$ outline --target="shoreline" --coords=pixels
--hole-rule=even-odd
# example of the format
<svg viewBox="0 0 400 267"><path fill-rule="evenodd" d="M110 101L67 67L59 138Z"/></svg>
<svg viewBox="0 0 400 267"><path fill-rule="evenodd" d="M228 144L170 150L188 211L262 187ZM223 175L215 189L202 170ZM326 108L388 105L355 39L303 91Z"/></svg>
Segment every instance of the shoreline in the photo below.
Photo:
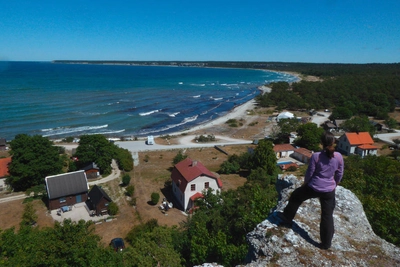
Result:
<svg viewBox="0 0 400 267"><path fill-rule="evenodd" d="M223 125L227 120L232 119L236 119L240 117L246 115L247 110L253 110L256 106L256 102L255 98L252 99L242 104L235 107L224 115L200 125L194 126L186 130L169 133L168 135L173 135L173 136L192 133L201 130L206 129L220 125ZM262 94L271 92L271 88L268 87L264 85L258 87ZM160 137L164 135L162 135L154 135L154 137Z"/></svg>
<svg viewBox="0 0 400 267"><path fill-rule="evenodd" d="M247 111L251 111L255 109L257 105L255 97L241 104L228 111L223 115L211 120L198 125L195 125L184 130L173 131L169 133L155 134L150 134L142 136L134 136L139 140L146 140L148 136L152 136L155 138L159 138L165 136L178 136L184 134L194 134L198 131L224 125L228 120L233 119L241 120L244 116L249 115ZM273 70L263 69L253 69L262 71L280 73L284 73L293 76L297 78L297 80L292 82L300 82L302 79L299 73L290 72L282 72ZM266 83L257 87L261 94L270 93L271 89ZM124 135L106 135L107 139L112 140L123 140ZM61 142L62 138L51 138L49 139L55 142ZM224 68L222 67L207 67L210 68ZM83 64L81 63L67 63L70 64Z"/></svg>

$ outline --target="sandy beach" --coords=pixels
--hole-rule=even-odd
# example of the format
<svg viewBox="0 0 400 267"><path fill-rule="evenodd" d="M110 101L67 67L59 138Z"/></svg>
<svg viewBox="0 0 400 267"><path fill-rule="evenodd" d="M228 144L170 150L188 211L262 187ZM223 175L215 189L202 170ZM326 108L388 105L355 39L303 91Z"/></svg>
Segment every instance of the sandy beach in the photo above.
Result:
<svg viewBox="0 0 400 267"><path fill-rule="evenodd" d="M256 103L255 99L253 99L249 101L244 103L243 104L236 107L223 116L217 118L204 124L196 126L184 131L176 132L169 135L175 135L193 133L197 132L201 130L214 128L215 127L224 125L226 121L230 120L231 119L237 119L237 120L244 117L244 116L248 115L248 112L254 110L256 107ZM262 94L271 92L269 91L272 89L264 85L258 88L262 93Z"/></svg>

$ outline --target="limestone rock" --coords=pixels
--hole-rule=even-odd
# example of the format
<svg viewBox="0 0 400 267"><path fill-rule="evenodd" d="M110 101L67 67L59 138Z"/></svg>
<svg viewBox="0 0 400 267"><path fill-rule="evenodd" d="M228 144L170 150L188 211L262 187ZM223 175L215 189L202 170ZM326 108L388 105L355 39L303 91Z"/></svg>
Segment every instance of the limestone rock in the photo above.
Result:
<svg viewBox="0 0 400 267"><path fill-rule="evenodd" d="M318 248L319 240L320 208L319 199L312 199L303 203L299 209L291 228L287 228L278 226L279 222L275 211L282 211L286 205L291 192L302 183L294 176L280 176L276 186L280 197L276 207L266 219L262 222L251 232L246 235L249 245L249 250L246 261L248 262L247 267L276 266L285 266L289 267L302 266L400 266L400 249L375 235L367 219L360 201L352 192L340 186L336 190L336 207L334 212L335 234L332 243L332 247L328 250L322 250Z"/></svg>

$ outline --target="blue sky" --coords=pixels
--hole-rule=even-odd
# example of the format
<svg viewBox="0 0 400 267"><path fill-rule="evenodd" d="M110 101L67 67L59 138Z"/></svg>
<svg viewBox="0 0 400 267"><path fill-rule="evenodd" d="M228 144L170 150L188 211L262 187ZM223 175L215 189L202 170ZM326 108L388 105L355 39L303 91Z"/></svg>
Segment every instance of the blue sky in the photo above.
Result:
<svg viewBox="0 0 400 267"><path fill-rule="evenodd" d="M26 61L48 61L58 59L93 60L163 60L202 61L210 60L221 61L273 61L296 62L337 63L387 63L400 62L400 0L339 0L325 1L290 0L286 1L252 0L210 0L192 1L164 0L126 1L42 0L38 1L0 0L0 60Z"/></svg>

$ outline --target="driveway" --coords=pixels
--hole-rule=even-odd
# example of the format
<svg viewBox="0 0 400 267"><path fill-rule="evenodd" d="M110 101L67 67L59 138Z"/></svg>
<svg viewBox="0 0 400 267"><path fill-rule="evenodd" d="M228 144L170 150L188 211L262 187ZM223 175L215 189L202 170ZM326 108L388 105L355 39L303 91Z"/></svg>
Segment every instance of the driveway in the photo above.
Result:
<svg viewBox="0 0 400 267"><path fill-rule="evenodd" d="M61 212L59 216L57 213L57 209L53 210L51 210L51 215L54 220L59 222L63 222L65 218L66 219L71 219L71 221L77 222L80 220L90 221L97 222L103 222L110 215L98 216L90 216L89 213L86 203L82 202L84 203L78 203L72 206L71 205L71 210L66 212Z"/></svg>
<svg viewBox="0 0 400 267"><path fill-rule="evenodd" d="M392 141L395 139L400 139L400 132L396 130L396 132L395 133L391 133L377 134L374 136L376 137L382 141L390 145L394 145L396 144Z"/></svg>

